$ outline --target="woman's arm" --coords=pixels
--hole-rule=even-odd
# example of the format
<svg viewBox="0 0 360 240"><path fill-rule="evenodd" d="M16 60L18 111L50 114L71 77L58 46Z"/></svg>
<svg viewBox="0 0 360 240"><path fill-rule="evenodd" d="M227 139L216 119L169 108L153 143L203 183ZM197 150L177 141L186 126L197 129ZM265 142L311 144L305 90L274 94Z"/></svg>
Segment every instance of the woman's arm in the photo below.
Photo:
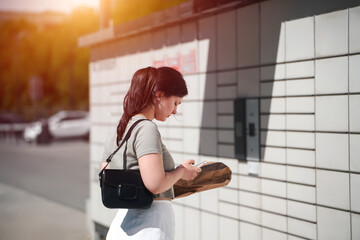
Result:
<svg viewBox="0 0 360 240"><path fill-rule="evenodd" d="M172 187L179 179L190 180L194 179L201 170L201 169L193 166L195 160L187 160L183 162L180 166L173 170L169 172L164 172L163 161L161 154L154 153L152 154L148 154L143 156L138 159L140 170L141 175L144 183L147 189L154 194L158 194L164 192Z"/></svg>

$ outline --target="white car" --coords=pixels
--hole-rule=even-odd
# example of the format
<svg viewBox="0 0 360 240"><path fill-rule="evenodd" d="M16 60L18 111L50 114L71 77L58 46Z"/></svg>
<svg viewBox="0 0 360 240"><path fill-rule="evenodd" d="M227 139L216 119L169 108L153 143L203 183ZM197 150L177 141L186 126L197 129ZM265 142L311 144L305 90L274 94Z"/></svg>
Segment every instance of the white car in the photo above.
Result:
<svg viewBox="0 0 360 240"><path fill-rule="evenodd" d="M84 138L88 139L89 134L90 124L89 113L86 111L60 111L46 120L39 121L32 123L29 127L25 128L24 135L24 139L28 142L48 142L53 139L72 138Z"/></svg>

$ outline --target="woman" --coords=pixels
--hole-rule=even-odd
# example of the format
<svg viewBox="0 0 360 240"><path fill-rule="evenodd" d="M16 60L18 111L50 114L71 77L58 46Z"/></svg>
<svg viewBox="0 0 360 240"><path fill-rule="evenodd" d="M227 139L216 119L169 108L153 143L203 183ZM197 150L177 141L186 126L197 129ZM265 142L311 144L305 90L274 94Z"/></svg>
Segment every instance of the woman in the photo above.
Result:
<svg viewBox="0 0 360 240"><path fill-rule="evenodd" d="M111 225L107 235L107 240L139 239L143 240L152 239L157 240L174 239L174 214L172 208L171 201L174 197L173 186L179 179L193 180L202 169L193 166L194 160L186 160L176 168L173 159L163 143L156 124L151 121L141 121L133 130L127 144L127 169L140 169L141 176L145 185L154 195L154 201L149 209L119 209ZM117 132L106 144L103 158L103 162L114 151L127 131L133 123L140 119L164 121L170 116L177 113L177 107L188 93L185 81L179 72L169 67L154 68L148 67L137 71L132 78L131 85L124 99L124 112L118 125ZM111 162L109 168L122 168L122 154L126 146L122 146Z"/></svg>

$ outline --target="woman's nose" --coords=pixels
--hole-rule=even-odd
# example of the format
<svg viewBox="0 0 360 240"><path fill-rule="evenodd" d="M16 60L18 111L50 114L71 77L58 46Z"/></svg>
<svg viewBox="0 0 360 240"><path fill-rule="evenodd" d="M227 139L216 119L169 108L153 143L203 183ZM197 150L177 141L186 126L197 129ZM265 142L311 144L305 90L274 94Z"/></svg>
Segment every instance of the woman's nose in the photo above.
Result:
<svg viewBox="0 0 360 240"><path fill-rule="evenodd" d="M177 112L177 108L175 107L172 113L172 114L176 114Z"/></svg>

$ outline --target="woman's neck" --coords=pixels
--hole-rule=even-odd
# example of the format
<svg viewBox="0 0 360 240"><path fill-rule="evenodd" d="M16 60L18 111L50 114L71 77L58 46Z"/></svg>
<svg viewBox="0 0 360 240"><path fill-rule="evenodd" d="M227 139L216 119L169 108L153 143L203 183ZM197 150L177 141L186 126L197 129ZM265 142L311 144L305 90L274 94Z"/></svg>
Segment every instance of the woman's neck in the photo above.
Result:
<svg viewBox="0 0 360 240"><path fill-rule="evenodd" d="M153 120L155 116L155 110L153 106L154 105L152 105L148 107L139 113L134 116L142 116L146 118L146 119Z"/></svg>

